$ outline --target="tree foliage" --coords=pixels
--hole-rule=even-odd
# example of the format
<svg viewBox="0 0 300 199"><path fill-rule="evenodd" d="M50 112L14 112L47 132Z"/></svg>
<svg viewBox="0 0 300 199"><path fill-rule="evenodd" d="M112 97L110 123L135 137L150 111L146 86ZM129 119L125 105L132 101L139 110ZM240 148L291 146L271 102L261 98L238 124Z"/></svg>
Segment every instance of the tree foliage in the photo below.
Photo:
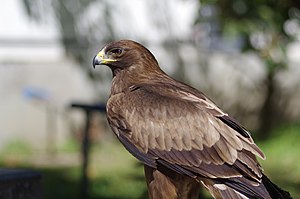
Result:
<svg viewBox="0 0 300 199"><path fill-rule="evenodd" d="M294 0L223 0L202 0L199 15L196 23L201 23L206 21L210 21L217 24L217 32L224 37L231 36L242 38L242 50L254 50L266 61L269 72L285 66L286 60L286 47L298 34L300 27L300 1Z"/></svg>
<svg viewBox="0 0 300 199"><path fill-rule="evenodd" d="M287 67L286 51L288 44L292 41L297 38L300 28L300 1L296 0L215 0L202 0L199 14L195 24L207 23L214 24L213 28L214 34L218 35L222 38L230 37L239 38L241 51L251 50L257 53L265 62L267 74L265 85L266 85L266 96L262 107L260 116L261 122L261 126L262 138L267 137L271 129L278 119L278 114L276 109L274 91L276 90L274 81L275 73Z"/></svg>

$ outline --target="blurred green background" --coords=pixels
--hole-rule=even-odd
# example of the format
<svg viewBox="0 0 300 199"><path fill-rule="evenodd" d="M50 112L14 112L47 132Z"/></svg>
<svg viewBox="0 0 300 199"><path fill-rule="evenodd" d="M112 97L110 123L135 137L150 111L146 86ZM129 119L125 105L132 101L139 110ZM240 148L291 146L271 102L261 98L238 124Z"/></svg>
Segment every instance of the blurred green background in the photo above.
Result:
<svg viewBox="0 0 300 199"><path fill-rule="evenodd" d="M153 52L163 69L174 78L185 82L204 92L224 110L233 116L252 133L254 139L268 158L264 161L260 161L266 174L279 186L289 191L294 198L300 198L300 107L300 2L295 0L276 1L270 0L231 0L227 1L211 0L181 0L167 1L153 0L149 1L131 0L118 1L100 0L8 0L1 3L0 14L0 101L0 166L6 168L25 168L40 171L43 177L42 185L45 198L80 198L82 160L80 155L85 127L86 118L84 112L70 108L71 103L104 104L109 94L112 73L106 68L92 69L91 62L94 56L105 43L119 39L132 39L144 44ZM91 117L91 124L89 132L91 143L90 159L87 174L90 181L88 198L134 198L139 199L148 197L143 174L143 167L120 145L107 125L104 113L94 112ZM204 198L210 198L209 194L203 191Z"/></svg>

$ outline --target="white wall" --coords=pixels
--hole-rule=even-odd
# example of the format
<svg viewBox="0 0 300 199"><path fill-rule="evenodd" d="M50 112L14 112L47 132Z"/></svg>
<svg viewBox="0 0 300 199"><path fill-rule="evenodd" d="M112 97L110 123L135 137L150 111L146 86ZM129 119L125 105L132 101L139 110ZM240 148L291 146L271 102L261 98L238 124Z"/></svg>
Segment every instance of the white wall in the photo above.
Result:
<svg viewBox="0 0 300 199"><path fill-rule="evenodd" d="M73 100L90 102L94 100L93 86L83 70L77 63L66 57L63 47L59 44L59 32L54 20L45 16L44 23L39 24L30 20L22 7L21 1L17 0L5 0L1 2L0 11L0 101L0 149L7 143L16 139L30 143L34 147L45 148L47 136L47 115L50 109L48 107L55 111L54 118L57 125L57 130L53 129L57 135L57 142L63 142L69 132L69 128L65 120L64 112L69 104ZM45 99L38 99L28 96L29 91L44 95Z"/></svg>

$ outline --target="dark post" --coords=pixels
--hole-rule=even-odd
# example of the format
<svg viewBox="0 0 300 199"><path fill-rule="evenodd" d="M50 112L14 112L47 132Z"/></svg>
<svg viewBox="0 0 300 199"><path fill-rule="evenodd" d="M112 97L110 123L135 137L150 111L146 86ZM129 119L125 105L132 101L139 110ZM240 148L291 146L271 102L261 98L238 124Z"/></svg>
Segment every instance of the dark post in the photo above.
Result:
<svg viewBox="0 0 300 199"><path fill-rule="evenodd" d="M104 104L94 104L96 105L77 103L72 103L70 108L78 108L84 111L86 116L85 128L82 139L81 153L82 161L82 169L81 184L81 188L80 199L87 199L88 197L88 192L89 182L87 173L89 161L89 154L90 142L89 138L90 138L89 132L90 128L91 118L93 112L100 112L105 113L106 109Z"/></svg>
<svg viewBox="0 0 300 199"><path fill-rule="evenodd" d="M82 168L81 193L81 198L83 199L87 198L88 194L88 185L89 183L87 175L89 158L89 148L90 144L89 135L90 122L91 118L91 114L90 110L86 109L85 112L86 116L85 129L82 140L82 146L81 151L82 157Z"/></svg>

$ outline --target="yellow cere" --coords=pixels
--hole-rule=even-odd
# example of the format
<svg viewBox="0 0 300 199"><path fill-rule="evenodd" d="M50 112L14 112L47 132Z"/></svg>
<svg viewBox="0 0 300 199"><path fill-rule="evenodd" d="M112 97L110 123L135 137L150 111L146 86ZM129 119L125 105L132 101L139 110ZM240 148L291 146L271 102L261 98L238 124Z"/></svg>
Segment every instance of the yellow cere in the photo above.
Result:
<svg viewBox="0 0 300 199"><path fill-rule="evenodd" d="M111 62L117 61L117 60L106 58L104 58L105 53L104 52L105 49L102 49L97 55L97 59L103 64L105 64Z"/></svg>

